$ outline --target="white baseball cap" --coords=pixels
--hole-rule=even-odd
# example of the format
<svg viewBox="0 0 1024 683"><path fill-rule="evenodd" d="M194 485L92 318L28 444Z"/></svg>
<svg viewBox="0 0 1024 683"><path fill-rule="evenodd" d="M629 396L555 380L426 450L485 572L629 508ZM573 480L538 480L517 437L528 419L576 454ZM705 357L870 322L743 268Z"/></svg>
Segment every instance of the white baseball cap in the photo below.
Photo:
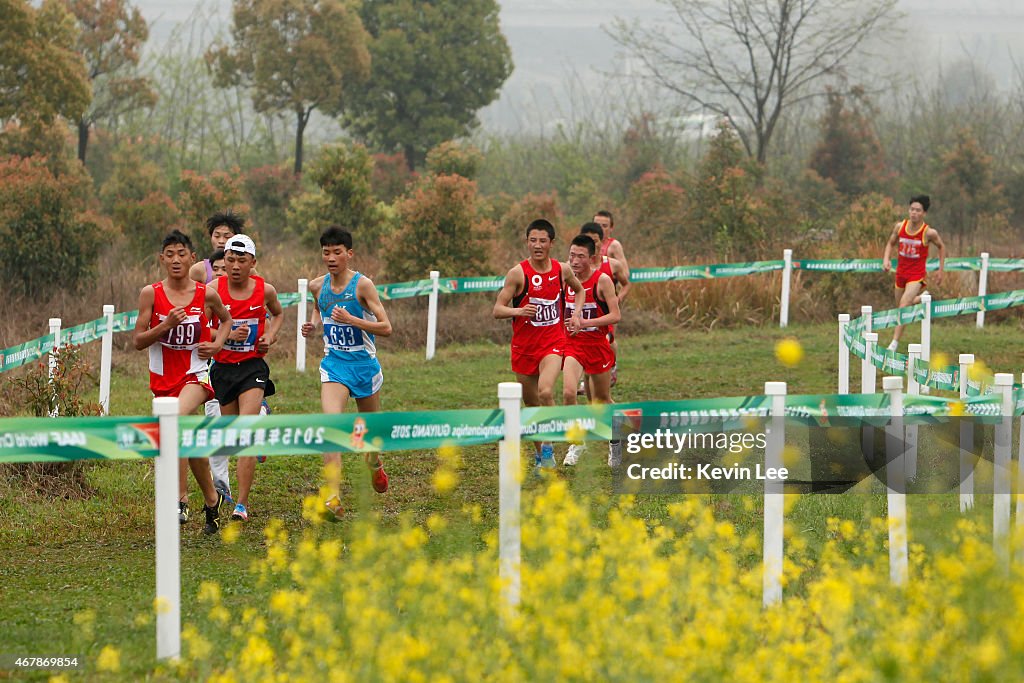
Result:
<svg viewBox="0 0 1024 683"><path fill-rule="evenodd" d="M255 259L256 255L256 250L255 245L252 239L246 235L242 234L236 234L228 240L224 247L225 252L232 251L251 254Z"/></svg>

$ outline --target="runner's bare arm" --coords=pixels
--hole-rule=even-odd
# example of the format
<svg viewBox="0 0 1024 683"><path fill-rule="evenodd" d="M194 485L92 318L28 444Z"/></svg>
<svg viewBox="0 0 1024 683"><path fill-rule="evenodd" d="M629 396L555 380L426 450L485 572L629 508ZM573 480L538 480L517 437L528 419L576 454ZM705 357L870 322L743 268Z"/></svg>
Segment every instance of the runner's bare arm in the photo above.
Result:
<svg viewBox="0 0 1024 683"><path fill-rule="evenodd" d="M618 259L610 258L612 266L612 271L615 278L613 285L617 282L619 286L617 293L619 305L624 301L632 285L630 278L630 270L626 262Z"/></svg>
<svg viewBox="0 0 1024 683"><path fill-rule="evenodd" d="M531 318L536 314L536 306L530 303L520 308L511 307L514 296L524 288L525 278L521 265L517 265L508 271L503 287L499 292L493 310L494 319L507 319L519 316Z"/></svg>
<svg viewBox="0 0 1024 683"><path fill-rule="evenodd" d="M276 343L279 331L283 324L283 308L280 303L277 293L276 288L266 282L265 287L264 302L266 309L271 313L271 318L269 327L265 329L264 335L258 340L257 345L258 350L263 353L267 352L272 344Z"/></svg>
<svg viewBox="0 0 1024 683"><path fill-rule="evenodd" d="M885 272L889 272L891 269L891 257L893 248L897 243L901 223L896 223L894 228L890 235L885 247L882 259L882 267Z"/></svg>
<svg viewBox="0 0 1024 683"><path fill-rule="evenodd" d="M206 290L205 302L207 318L212 320L215 316L220 322L215 338L209 342L201 342L198 346L198 354L200 358L205 360L214 356L222 349L231 331L232 318L229 310L224 304L216 290L209 287Z"/></svg>
<svg viewBox="0 0 1024 683"><path fill-rule="evenodd" d="M206 272L204 263L201 261L192 265L189 270L189 278L200 283L206 283Z"/></svg>
<svg viewBox="0 0 1024 683"><path fill-rule="evenodd" d="M607 302L609 310L607 314L598 317L587 321L588 326L601 327L617 324L621 318L621 314L619 304L619 300L615 292L614 282L606 274L602 273L598 280L597 289L602 298Z"/></svg>
<svg viewBox="0 0 1024 683"><path fill-rule="evenodd" d="M573 314L567 324L567 330L571 335L579 331L582 327L582 314L586 298L586 292L581 283L576 277L568 263L561 263L563 279L567 286L573 289L575 305Z"/></svg>
<svg viewBox="0 0 1024 683"><path fill-rule="evenodd" d="M152 285L148 285L141 289L138 308L138 317L133 337L134 346L138 350L146 349L154 343L171 329L184 320L186 316L183 308L177 306L171 310L166 319L154 327L150 328L151 321L155 299L155 294Z"/></svg>
<svg viewBox="0 0 1024 683"><path fill-rule="evenodd" d="M312 296L314 300L313 310L309 321L303 324L301 330L303 337L309 337L313 331L321 322L319 307L314 303L319 299L319 295L324 281L324 276L320 276L309 282L309 292Z"/></svg>
<svg viewBox="0 0 1024 683"><path fill-rule="evenodd" d="M939 251L939 267L936 276L936 284L941 283L944 273L946 254L946 247L938 232L934 228L929 228L928 240L936 245Z"/></svg>
<svg viewBox="0 0 1024 683"><path fill-rule="evenodd" d="M614 240L609 247L608 252L609 258L615 258L622 262L628 270L628 263L624 254L624 250L620 241Z"/></svg>
<svg viewBox="0 0 1024 683"><path fill-rule="evenodd" d="M348 324L375 335L386 337L392 334L392 326L380 299L379 293L371 280L364 276L359 279L356 288L357 299L364 309L368 310L376 317L377 321L369 321L361 318L357 318L340 306L335 307L331 315L332 320L344 324Z"/></svg>

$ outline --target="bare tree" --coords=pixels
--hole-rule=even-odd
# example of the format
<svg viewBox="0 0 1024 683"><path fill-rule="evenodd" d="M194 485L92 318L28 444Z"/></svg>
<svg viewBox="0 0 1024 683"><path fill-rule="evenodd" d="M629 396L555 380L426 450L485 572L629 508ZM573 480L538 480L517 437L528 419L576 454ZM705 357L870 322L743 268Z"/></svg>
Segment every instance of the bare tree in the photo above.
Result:
<svg viewBox="0 0 1024 683"><path fill-rule="evenodd" d="M823 94L826 86L841 78L848 63L862 52L869 39L888 31L899 14L894 10L898 0L661 0L670 10L672 20L651 26L616 19L608 34L646 67L644 77L683 98L688 105L697 105L727 118L737 131L748 154L763 163L781 115L789 105Z"/></svg>

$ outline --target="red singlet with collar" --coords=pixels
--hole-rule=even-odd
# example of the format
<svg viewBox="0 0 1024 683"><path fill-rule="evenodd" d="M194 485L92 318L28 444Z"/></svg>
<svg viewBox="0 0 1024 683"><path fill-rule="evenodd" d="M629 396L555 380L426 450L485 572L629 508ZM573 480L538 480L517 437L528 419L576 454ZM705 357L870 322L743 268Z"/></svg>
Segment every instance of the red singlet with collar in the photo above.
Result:
<svg viewBox="0 0 1024 683"><path fill-rule="evenodd" d="M898 251L896 275L900 279L906 282L912 282L924 280L926 276L928 253L928 247L926 239L928 224L924 223L916 233L909 233L910 221L905 219L900 227L898 234Z"/></svg>
<svg viewBox="0 0 1024 683"><path fill-rule="evenodd" d="M186 317L184 321L171 329L149 348L150 388L156 395L174 395L192 374L204 378L208 370L207 362L198 357L198 343L211 341L211 332L205 310L206 284L196 283L194 296L185 309ZM150 325L151 329L166 319L171 310L175 307L168 298L162 281L152 284L154 291L154 302Z"/></svg>
<svg viewBox="0 0 1024 683"><path fill-rule="evenodd" d="M512 345L527 350L561 344L565 337L564 327L562 321L564 308L562 294L563 285L561 264L556 259L550 259L551 269L544 273L536 272L528 260L521 261L520 265L523 271L525 284L523 291L513 298L513 307L519 308L526 304L534 304L537 308L536 315L532 319L521 316L512 317Z"/></svg>
<svg viewBox="0 0 1024 683"><path fill-rule="evenodd" d="M235 300L230 297L228 277L217 278L217 290L222 300L231 313L232 319L231 327L233 331L243 325L248 325L249 332L247 338L241 341L226 341L223 350L214 356L215 362L236 364L254 358L259 358L265 355L257 350L257 342L264 332L267 314L265 306L265 280L256 274L249 277L255 282L252 294L245 300Z"/></svg>
<svg viewBox="0 0 1024 683"><path fill-rule="evenodd" d="M567 345L573 345L593 343L608 343L606 337L607 327L600 327L588 326L586 321L595 319L607 314L609 309L607 303L598 296L598 281L603 272L599 269L592 272L591 276L582 284L586 295L586 300L583 307L582 318L584 327L576 334L567 337ZM565 315L568 320L575 311L575 292L567 286L565 290Z"/></svg>

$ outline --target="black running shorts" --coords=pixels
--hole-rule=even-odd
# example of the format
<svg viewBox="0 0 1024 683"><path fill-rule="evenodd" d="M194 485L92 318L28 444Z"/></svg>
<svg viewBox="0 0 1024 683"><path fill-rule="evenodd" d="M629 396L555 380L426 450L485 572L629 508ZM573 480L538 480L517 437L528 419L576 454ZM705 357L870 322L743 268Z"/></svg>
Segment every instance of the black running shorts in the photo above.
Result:
<svg viewBox="0 0 1024 683"><path fill-rule="evenodd" d="M218 402L222 405L229 404L237 400L240 394L251 389L260 388L264 390L264 398L275 394L275 387L273 382L270 378L270 369L263 358L252 358L236 364L214 362L210 371L210 377Z"/></svg>

